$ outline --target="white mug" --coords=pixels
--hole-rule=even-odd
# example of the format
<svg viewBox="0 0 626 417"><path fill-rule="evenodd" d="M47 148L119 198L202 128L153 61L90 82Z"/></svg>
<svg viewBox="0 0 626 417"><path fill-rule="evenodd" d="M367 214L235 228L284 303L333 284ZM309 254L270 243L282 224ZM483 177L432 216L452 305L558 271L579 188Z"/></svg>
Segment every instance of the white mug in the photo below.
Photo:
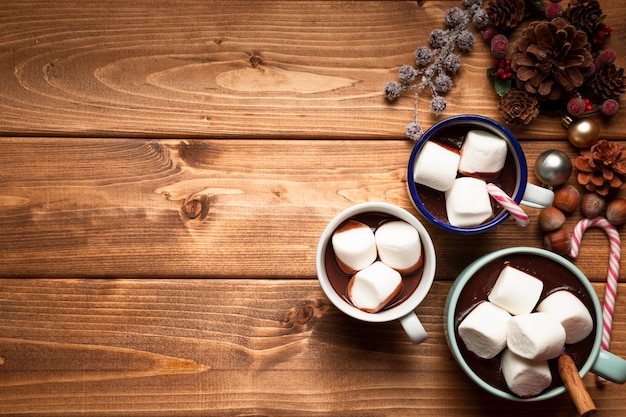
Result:
<svg viewBox="0 0 626 417"><path fill-rule="evenodd" d="M414 310L423 300L431 288L434 279L436 268L436 257L433 243L426 229L414 216L404 209L394 205L382 202L368 202L358 204L346 209L337 215L327 226L322 234L317 248L316 259L316 266L318 279L323 290L330 301L342 312L354 318L367 322L388 322L398 319L411 341L415 343L420 343L427 339L427 333ZM327 254L333 233L344 221L359 215L372 214L372 213L394 217L410 224L418 231L421 241L424 260L421 272L422 276L414 291L404 301L375 313L366 312L357 308L335 290L330 282L327 272ZM350 279L346 275L346 280Z"/></svg>

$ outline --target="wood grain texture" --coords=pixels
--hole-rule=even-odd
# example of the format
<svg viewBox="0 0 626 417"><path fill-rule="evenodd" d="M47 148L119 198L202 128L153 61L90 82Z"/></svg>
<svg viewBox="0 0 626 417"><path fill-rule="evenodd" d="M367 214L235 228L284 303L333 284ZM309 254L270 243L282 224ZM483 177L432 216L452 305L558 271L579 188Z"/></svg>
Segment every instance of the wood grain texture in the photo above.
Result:
<svg viewBox="0 0 626 417"><path fill-rule="evenodd" d="M442 317L449 284L436 281L431 292L417 310L430 336L421 346L409 343L399 323L367 324L348 318L329 304L316 281L248 280L92 280L4 279L0 281L0 356L3 362L0 366L0 415L26 415L191 416L311 416L440 416L445 417L502 416L521 417L530 414L571 417L577 413L567 394L540 403L521 404L495 399L472 384L453 360L446 345ZM583 380L602 415L620 415L626 412L622 386L611 384L598 388L590 374ZM617 309L612 352L626 357L626 304L622 301ZM604 286L595 285L601 296Z"/></svg>
<svg viewBox="0 0 626 417"><path fill-rule="evenodd" d="M254 277L315 278L315 253L319 238L327 223L343 209L363 201L384 201L404 207L426 222L413 207L406 188L406 166L413 144L407 140L388 141L206 140L177 140L0 138L0 164L4 170L0 183L0 226L4 237L0 242L0 276L63 277ZM528 209L532 224L524 229L509 221L487 234L463 236L443 232L428 224L439 259L437 279L454 279L463 267L479 256L500 248L514 246L543 246L543 235L537 224L538 209ZM608 261L609 247L607 238L600 229L592 229L585 234L577 265L595 281L606 280L606 268L597 266L599 259ZM523 143L529 164L529 181L538 183L533 173L534 162L545 146L565 151L573 158L577 152L563 142L528 141ZM566 227L571 231L581 216L579 212L568 216Z"/></svg>
<svg viewBox="0 0 626 417"><path fill-rule="evenodd" d="M537 210L529 209L531 225L523 230L510 221L489 234L465 237L444 233L428 224L438 256L437 276L431 292L416 310L430 336L423 345L411 345L399 323L368 324L350 319L328 303L315 277L315 249L324 227L340 210L364 201L384 201L401 206L422 219L407 198L406 165L413 144L402 137L414 109L410 95L390 106L382 96L382 87L441 23L444 11L460 2L428 0L420 8L415 1L350 1L40 0L5 0L0 15L0 416L309 416L574 417L577 411L566 394L541 403L521 404L494 399L471 382L455 362L446 344L443 326L444 302L453 280L466 265L481 255L508 246L542 246L543 234L537 229ZM478 42L473 53L465 57L444 117L471 111L498 119L495 96L484 73L491 60L487 46ZM573 158L579 152L570 146L558 118L540 117L529 129L515 129L529 161L529 181L537 183L532 164L544 149L561 149ZM603 298L610 245L600 229L586 232L577 264ZM602 416L625 416L624 387L612 383L598 389L591 374L583 380ZM619 66L626 66L626 2L607 0L601 3L614 30L608 46L616 48ZM610 351L626 358L626 288L619 284ZM621 141L626 137L623 109L611 121L602 121L602 137ZM423 110L420 117L425 128L438 120ZM573 213L564 227L571 231L581 215ZM425 96L419 109L429 106Z"/></svg>
<svg viewBox="0 0 626 417"><path fill-rule="evenodd" d="M6 0L0 12L0 133L10 135L82 136L217 137L403 138L405 125L412 120L413 99L410 95L389 106L381 94L385 82L395 79L399 66L413 63L415 48L428 44L429 31L441 27L444 11L459 1L428 1L420 8L415 1L350 2L332 1L140 1L36 1ZM492 61L487 45L477 41L474 52L464 57L462 67L448 96L449 105L444 115L474 112L499 119L496 96L485 73ZM608 45L619 50L626 39L625 2L614 0L601 2L614 31ZM542 117L529 128L515 130L534 138L560 139L564 136L558 118ZM626 134L621 114L603 124L603 136L618 139ZM428 111L429 96L421 98L421 122L426 128L437 120ZM619 66L626 65L626 54L617 53Z"/></svg>

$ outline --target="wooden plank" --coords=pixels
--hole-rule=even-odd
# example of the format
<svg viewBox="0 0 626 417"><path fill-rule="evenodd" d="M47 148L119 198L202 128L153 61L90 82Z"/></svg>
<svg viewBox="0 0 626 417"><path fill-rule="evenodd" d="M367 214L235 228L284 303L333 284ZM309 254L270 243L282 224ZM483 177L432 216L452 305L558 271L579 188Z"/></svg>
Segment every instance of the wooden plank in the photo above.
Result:
<svg viewBox="0 0 626 417"><path fill-rule="evenodd" d="M4 279L0 281L0 415L58 416L71 414L124 416L277 415L304 416L366 415L467 417L482 416L526 416L532 412L564 417L575 415L575 410L567 394L541 403L512 405L507 401L499 400L475 387L451 358L445 339L442 318L449 282L437 282L417 311L430 335L421 346L409 343L399 323L367 324L348 318L330 305L315 280L124 280ZM591 374L583 380L602 414L621 415L626 412L622 386L610 384L598 389ZM626 357L626 299L620 298L616 311L611 351ZM594 284L601 297L604 285Z"/></svg>
<svg viewBox="0 0 626 417"><path fill-rule="evenodd" d="M363 201L385 201L405 208L422 219L410 202L406 188L406 166L413 143L406 140L387 141L227 140L188 141L179 140L0 138L0 164L3 168L0 192L0 254L0 277L256 277L315 278L315 252L319 237L328 222L343 209ZM542 246L543 233L537 227L538 209L528 209L532 224L524 230L509 221L493 232L474 236L457 236L428 225L438 254L438 279L454 279L463 267L482 254L508 246ZM608 242L601 229L591 229L585 236L577 263L592 280L605 281L609 247ZM533 173L534 162L541 151L551 148L564 150L573 159L577 153L565 142L534 142L523 143L530 166L529 182L538 182ZM581 214L569 215L565 228L572 231Z"/></svg>
<svg viewBox="0 0 626 417"><path fill-rule="evenodd" d="M409 96L390 106L382 96L383 85L394 78L400 65L413 63L415 48L428 44L429 31L442 27L443 14L449 7L458 6L458 1L428 1L420 8L415 1L354 2L340 1L220 1L202 2L191 0L120 1L46 0L34 1L6 0L0 12L0 132L6 135L77 136L223 137L402 138L405 125L412 120L413 99ZM474 52L465 57L453 89L447 95L449 102L445 116L473 112L499 119L496 96L485 73L492 60L487 44L477 41ZM617 65L626 66L626 20L617 18L626 14L626 2L607 0L601 3L614 30L608 45L617 51ZM543 116L529 128L516 129L516 133L538 139L563 139L558 117ZM623 110L613 120L603 122L603 136L621 139L626 133L626 124L619 123ZM424 96L420 103L421 122L426 128L437 120L427 110L430 97Z"/></svg>

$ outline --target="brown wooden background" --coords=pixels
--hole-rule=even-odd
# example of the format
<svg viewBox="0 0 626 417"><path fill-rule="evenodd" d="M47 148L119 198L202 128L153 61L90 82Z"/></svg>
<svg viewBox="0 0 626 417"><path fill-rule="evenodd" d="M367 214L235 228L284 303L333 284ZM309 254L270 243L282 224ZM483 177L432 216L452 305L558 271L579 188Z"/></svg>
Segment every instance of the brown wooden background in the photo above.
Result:
<svg viewBox="0 0 626 417"><path fill-rule="evenodd" d="M445 10L459 1L426 1L422 8L414 1L61 1L5 1L0 9L0 407L0 415L64 416L69 415L118 416L408 416L573 416L577 414L567 395L541 403L519 404L497 400L471 384L449 354L443 333L443 306L451 281L474 258L506 246L542 246L542 234L536 226L537 211L530 208L531 224L526 230L508 222L493 233L469 237L453 236L430 227L440 264L432 291L417 311L431 336L423 345L410 345L399 324L368 325L345 317L329 304L316 281L314 260L317 241L325 225L338 211L362 201L387 201L416 213L406 193L406 164L413 144L403 138L404 125L411 119L413 100L409 96L390 106L382 99L382 87L440 23ZM464 59L444 116L472 112L500 119L485 71L491 60L487 47L478 41L474 52ZM523 143L531 174L537 156L545 149L561 149L573 158L579 152L568 144L558 118L543 116L527 129L513 129ZM601 230L587 231L577 263L603 297L609 244ZM603 417L626 414L625 387L613 384L597 389L591 374L584 380ZM600 2L614 31L609 45L618 51L618 65L625 66L626 4L614 0ZM626 303L618 296L611 351L626 358ZM626 135L623 111L601 124L603 138L621 141ZM419 115L426 128L437 120L424 111ZM569 216L566 228L573 229L580 213Z"/></svg>

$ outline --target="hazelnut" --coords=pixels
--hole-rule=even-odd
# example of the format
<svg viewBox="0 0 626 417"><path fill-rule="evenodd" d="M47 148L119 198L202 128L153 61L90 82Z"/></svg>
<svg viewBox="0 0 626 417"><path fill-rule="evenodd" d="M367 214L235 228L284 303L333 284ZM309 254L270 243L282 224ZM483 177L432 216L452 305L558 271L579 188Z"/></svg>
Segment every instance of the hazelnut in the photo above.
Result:
<svg viewBox="0 0 626 417"><path fill-rule="evenodd" d="M563 256L569 255L571 248L571 235L566 229L560 229L549 233L544 236L544 245L547 249L552 251Z"/></svg>
<svg viewBox="0 0 626 417"><path fill-rule="evenodd" d="M606 217L609 222L614 225L621 225L626 223L626 199L622 198L615 198L608 203L606 210Z"/></svg>
<svg viewBox="0 0 626 417"><path fill-rule="evenodd" d="M575 186L571 185L566 185L566 186L559 188L555 193L553 205L565 213L571 213L579 206L581 198L581 194Z"/></svg>
<svg viewBox="0 0 626 417"><path fill-rule="evenodd" d="M601 215L605 209L606 203L605 199L601 196L594 192L587 192L582 195L581 202L581 210L583 214L586 218L593 219Z"/></svg>
<svg viewBox="0 0 626 417"><path fill-rule="evenodd" d="M550 207L541 211L538 216L538 223L541 230L546 231L553 231L558 229L565 223L566 219L565 215L562 211L555 207Z"/></svg>

